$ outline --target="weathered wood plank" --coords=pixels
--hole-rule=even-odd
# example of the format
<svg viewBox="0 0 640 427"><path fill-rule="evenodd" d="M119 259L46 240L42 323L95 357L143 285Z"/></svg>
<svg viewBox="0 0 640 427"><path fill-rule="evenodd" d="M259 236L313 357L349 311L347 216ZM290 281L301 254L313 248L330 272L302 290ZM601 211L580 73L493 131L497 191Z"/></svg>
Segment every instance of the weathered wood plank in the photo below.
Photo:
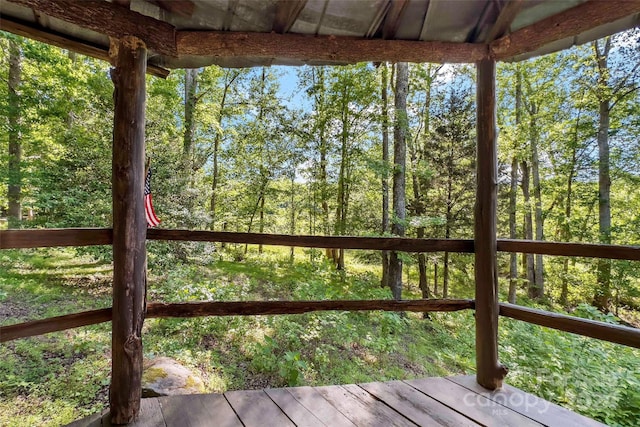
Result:
<svg viewBox="0 0 640 427"><path fill-rule="evenodd" d="M539 427L541 424L534 421L462 386L444 378L426 378L414 380L404 381L408 385L475 421L487 427L504 427L508 426L519 427Z"/></svg>
<svg viewBox="0 0 640 427"><path fill-rule="evenodd" d="M286 246L325 248L392 250L410 252L435 252L440 251L473 253L473 240L399 238L340 236L313 236L251 233L221 232L194 230L171 230L154 228L147 231L147 238L151 240L204 241L231 243L241 243Z"/></svg>
<svg viewBox="0 0 640 427"><path fill-rule="evenodd" d="M108 47L98 46L57 33L47 28L35 26L38 25L19 21L12 18L8 18L0 14L0 30L6 31L15 34L82 54L94 58L109 61ZM156 77L165 78L170 74L169 70L151 64L147 64L147 73Z"/></svg>
<svg viewBox="0 0 640 427"><path fill-rule="evenodd" d="M66 425L65 427L102 427L102 420L103 414L97 413L75 421Z"/></svg>
<svg viewBox="0 0 640 427"><path fill-rule="evenodd" d="M375 399L369 394L356 385L347 385L343 386L326 386L315 389L328 401L355 424L359 426L381 427L398 426L414 426L415 424L400 414L383 403Z"/></svg>
<svg viewBox="0 0 640 427"><path fill-rule="evenodd" d="M329 311L333 310L346 311L369 311L373 310L396 311L428 312L433 311L456 311L474 308L473 300L451 300L435 299L433 300L404 300L400 301L388 300L340 300L318 301L263 301L209 302L167 303L148 303L146 317L150 318L161 317L189 317L235 315L264 315L287 314L298 314L317 311Z"/></svg>
<svg viewBox="0 0 640 427"><path fill-rule="evenodd" d="M493 42L490 46L492 56L499 60L507 59L522 54L535 51L540 48L553 42L578 35L588 30L632 15L640 12L640 1L616 0L591 0L577 6L516 31Z"/></svg>
<svg viewBox="0 0 640 427"><path fill-rule="evenodd" d="M175 39L176 32L174 27L167 23L101 0L85 0L80 2L71 0L8 0L14 3L18 3L45 14L82 27L116 38L122 38L132 36L144 41L148 49L158 53L173 56L177 55Z"/></svg>
<svg viewBox="0 0 640 427"><path fill-rule="evenodd" d="M640 247L635 246L595 244L575 243L551 242L503 239L498 241L497 247L498 251L507 252L533 253L537 254L561 256L587 257L613 259L636 260L640 260Z"/></svg>
<svg viewBox="0 0 640 427"><path fill-rule="evenodd" d="M167 426L168 427L197 427L213 425L220 427L242 427L242 424L225 398L221 395L215 394L206 395L189 395L167 396L158 398L161 407L161 411Z"/></svg>
<svg viewBox="0 0 640 427"><path fill-rule="evenodd" d="M295 425L268 396L263 390L252 390L250 391L234 391L226 392L224 395L245 427L262 427L267 424L282 427Z"/></svg>
<svg viewBox="0 0 640 427"><path fill-rule="evenodd" d="M500 303L500 315L511 318L563 331L638 348L640 348L640 329L618 325L556 313L525 307L507 303Z"/></svg>
<svg viewBox="0 0 640 427"><path fill-rule="evenodd" d="M318 419L314 414L303 405L291 394L285 389L264 389L265 392L297 427L318 427L326 425Z"/></svg>
<svg viewBox="0 0 640 427"><path fill-rule="evenodd" d="M506 368L498 362L498 314L497 245L497 163L495 61L488 59L477 62L477 79L476 83L477 107L477 167L475 221L475 256L476 342L476 359L477 379L480 384L491 389L499 388L507 372Z"/></svg>
<svg viewBox="0 0 640 427"><path fill-rule="evenodd" d="M383 383L377 382L373 383L359 384L359 386L418 425L435 425L456 427L469 426L478 426L478 423L474 422L450 408L410 386L399 381L392 381Z"/></svg>
<svg viewBox="0 0 640 427"><path fill-rule="evenodd" d="M20 338L35 336L53 332L59 331L111 321L112 313L111 307L102 309L88 311L38 320L32 321L6 326L0 326L0 342L5 342Z"/></svg>
<svg viewBox="0 0 640 427"><path fill-rule="evenodd" d="M112 363L112 379L110 389L110 410L113 424L130 423L138 414L141 395L141 381L143 361L141 331L143 326L146 297L146 224L143 193L145 174L145 78L147 55L145 44L139 38L128 37L118 40L113 39L112 47L114 67L111 74L114 85L114 123L112 161L113 249Z"/></svg>
<svg viewBox="0 0 640 427"><path fill-rule="evenodd" d="M323 397L315 388L305 386L286 389L298 401L313 413L320 420L326 425L332 427L356 427L356 425L351 421Z"/></svg>
<svg viewBox="0 0 640 427"><path fill-rule="evenodd" d="M113 236L112 229L102 228L68 228L64 229L35 229L13 230L0 230L0 249L25 248L49 247L62 246L80 246L107 245L112 243Z"/></svg>
<svg viewBox="0 0 640 427"><path fill-rule="evenodd" d="M488 390L480 386L475 380L473 376L461 376L457 377L448 377L447 379L489 399L547 426L556 427L601 427L605 425L596 421L573 412L533 395L522 391L508 385L504 385L501 389L493 391Z"/></svg>
<svg viewBox="0 0 640 427"><path fill-rule="evenodd" d="M155 398L149 398L141 399L140 404L140 411L136 419L127 425L129 427L167 427L161 411L161 407L158 399L154 397ZM111 417L109 411L103 414L101 420L101 424L97 424L96 426L107 427L111 427L115 425L111 423Z"/></svg>
<svg viewBox="0 0 640 427"><path fill-rule="evenodd" d="M488 44L457 43L434 41L376 40L352 37L336 36L319 36L295 34L207 31L178 31L176 37L178 55L186 55L227 57L282 58L301 61L332 61L342 63L373 62L397 62L470 63L488 57Z"/></svg>

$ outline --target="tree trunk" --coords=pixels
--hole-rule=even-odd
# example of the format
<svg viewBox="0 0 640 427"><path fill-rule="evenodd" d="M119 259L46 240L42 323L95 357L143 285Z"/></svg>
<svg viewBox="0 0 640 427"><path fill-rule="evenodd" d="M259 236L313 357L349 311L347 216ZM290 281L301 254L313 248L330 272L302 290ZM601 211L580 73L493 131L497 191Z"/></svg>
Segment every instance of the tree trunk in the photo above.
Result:
<svg viewBox="0 0 640 427"><path fill-rule="evenodd" d="M594 44L599 73L598 79L599 91L599 123L597 136L599 159L599 195L598 199L599 215L599 231L600 243L611 244L611 216L610 195L611 183L610 176L609 141L608 135L610 124L610 96L605 89L608 87L608 66L607 61L610 48L611 38L607 37L602 53L600 51L597 40ZM597 287L594 297L594 306L603 311L608 311L612 297L610 288L611 274L611 260L607 259L598 260Z"/></svg>
<svg viewBox="0 0 640 427"><path fill-rule="evenodd" d="M527 240L533 240L533 224L530 199L530 167L527 161L521 161L522 179L522 183L521 183L524 201L524 238ZM535 298L535 282L534 259L534 254L525 254L525 266L528 294L530 298Z"/></svg>
<svg viewBox="0 0 640 427"><path fill-rule="evenodd" d="M264 231L264 216L265 198L266 198L264 193L263 193L260 201L259 216L259 233L263 233ZM261 255L263 252L263 245L259 244L258 251Z"/></svg>
<svg viewBox="0 0 640 427"><path fill-rule="evenodd" d="M517 205L518 162L516 157L514 154L511 164L509 204L509 235L510 239L517 239L516 213ZM517 268L517 253L510 253L509 287L508 298L509 303L516 304L516 299L517 281L518 277Z"/></svg>
<svg viewBox="0 0 640 427"><path fill-rule="evenodd" d="M8 133L9 144L8 151L8 218L9 228L14 228L18 227L22 218L21 207L21 191L22 185L21 162L22 155L21 136L21 124L20 91L22 67L22 56L20 47L15 40L9 39L9 68L8 91L8 108L7 115L9 128Z"/></svg>
<svg viewBox="0 0 640 427"><path fill-rule="evenodd" d="M530 130L531 134L530 143L532 162L531 171L532 171L534 199L535 203L535 234L536 240L544 240L544 236L540 182L539 167L538 144L538 135L536 119L537 107L532 103L530 113ZM544 281L543 256L540 254L535 254L535 260L534 281L531 296L536 299L540 299L544 297Z"/></svg>
<svg viewBox="0 0 640 427"><path fill-rule="evenodd" d="M195 111L197 103L197 89L199 69L186 69L185 74L184 97L185 95L184 114L183 154L183 157L187 175L187 176L191 176L192 172L193 154L193 142L196 122L195 121Z"/></svg>
<svg viewBox="0 0 640 427"><path fill-rule="evenodd" d="M572 149L572 153L569 174L567 178L567 185L565 199L565 204L564 221L562 227L563 236L562 239L565 242L570 242L572 237L571 228L572 202L572 196L573 180L575 172L575 167L577 159L577 151L579 124L580 117L576 118L576 124L574 136L574 143ZM564 257L563 262L563 270L561 282L561 288L560 303L566 308L568 304L568 284L569 262L569 257Z"/></svg>
<svg viewBox="0 0 640 427"><path fill-rule="evenodd" d="M404 236L405 232L405 227L404 222L406 217L405 194L406 146L406 135L408 126L406 104L408 85L408 63L397 63L396 68L395 114L394 135L394 163L393 186L393 201L394 221L392 227L393 234L399 236ZM390 285L394 299L400 300L402 295L402 262L396 251L390 253L389 276Z"/></svg>
<svg viewBox="0 0 640 427"><path fill-rule="evenodd" d="M383 164L382 177L382 222L381 231L382 235L386 235L389 230L389 193L388 172L389 158L388 105L388 94L387 90L388 84L388 72L387 63L382 63L382 80L381 87L382 109L382 160ZM381 251L382 267L381 287L385 287L389 286L389 251Z"/></svg>

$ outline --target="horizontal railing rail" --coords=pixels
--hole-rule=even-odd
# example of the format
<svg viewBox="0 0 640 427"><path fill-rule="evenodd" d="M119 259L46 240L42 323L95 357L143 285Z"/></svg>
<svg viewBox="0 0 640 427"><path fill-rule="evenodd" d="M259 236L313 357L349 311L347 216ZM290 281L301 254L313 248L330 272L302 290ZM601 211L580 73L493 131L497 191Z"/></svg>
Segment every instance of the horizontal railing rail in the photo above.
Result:
<svg viewBox="0 0 640 427"><path fill-rule="evenodd" d="M206 231L202 230L148 229L146 239L153 240L213 242L318 248L333 248L371 250L391 250L409 252L445 252L474 253L474 241L469 239L426 239L394 237L318 236ZM112 228L68 228L66 229L41 229L7 230L0 231L0 249L49 247L58 246L75 246L108 245L112 243ZM545 255L602 258L640 261L640 246L614 245L499 239L497 243L497 250L503 252L533 253Z"/></svg>
<svg viewBox="0 0 640 427"><path fill-rule="evenodd" d="M211 316L230 316L298 314L321 311L401 311L424 312L450 312L474 308L474 300L432 299L423 299L419 300L339 300L317 301L250 301L167 303L148 303L145 318L159 318L174 317L181 318ZM88 311L0 327L0 342L2 342L106 322L112 319L111 307L97 310Z"/></svg>
<svg viewBox="0 0 640 427"><path fill-rule="evenodd" d="M506 317L579 335L598 339L637 348L640 348L640 329L618 325L556 313L531 308L507 303L500 303L500 315Z"/></svg>
<svg viewBox="0 0 640 427"><path fill-rule="evenodd" d="M4 230L0 231L0 249L31 248L65 246L80 246L111 245L113 240L113 231L109 228L67 228L63 229L36 229Z"/></svg>

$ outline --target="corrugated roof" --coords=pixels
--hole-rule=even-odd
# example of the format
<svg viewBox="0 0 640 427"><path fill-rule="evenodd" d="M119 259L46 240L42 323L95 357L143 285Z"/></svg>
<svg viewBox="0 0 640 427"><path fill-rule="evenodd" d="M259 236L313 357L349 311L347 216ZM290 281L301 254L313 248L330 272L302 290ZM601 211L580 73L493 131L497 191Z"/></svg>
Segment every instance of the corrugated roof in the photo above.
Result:
<svg viewBox="0 0 640 427"><path fill-rule="evenodd" d="M79 1L90 18L96 6L108 6L107 13L126 15L130 19L142 15L172 26L178 35L183 31L211 31L261 33L265 34L276 33L382 40L435 41L458 44L486 44L490 35L500 36L521 30L587 2L587 0L113 0ZM117 36L118 28L101 28L100 24L76 19L78 14L66 16L62 7L52 9L53 0L0 0L0 27L8 31L27 34L31 29L46 40L47 34L106 51L109 45L108 35ZM213 64L229 67L255 66L276 64L299 65L306 63L317 64L348 63L339 52L329 58L325 55L287 55L283 45L272 54L243 56L241 43L230 53L223 49L219 52L212 47L202 46L197 54L169 53L150 47L150 64L173 68L198 67ZM511 60L518 60L563 49L638 25L640 6L636 0L626 1L636 6L626 8L631 12L612 21L600 24L597 16L583 16L594 25L576 27L577 32L504 58ZM502 49L509 44L507 39L499 44ZM607 0L592 0L591 3L601 2L603 8ZM377 56L387 55L384 51Z"/></svg>

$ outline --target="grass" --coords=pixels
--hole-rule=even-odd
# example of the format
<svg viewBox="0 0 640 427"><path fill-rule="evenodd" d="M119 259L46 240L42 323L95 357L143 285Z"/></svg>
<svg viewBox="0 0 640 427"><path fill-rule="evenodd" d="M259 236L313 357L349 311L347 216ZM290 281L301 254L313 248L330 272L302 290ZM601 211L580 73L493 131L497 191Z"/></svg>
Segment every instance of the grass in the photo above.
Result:
<svg viewBox="0 0 640 427"><path fill-rule="evenodd" d="M321 385L474 373L475 360L473 312L435 313L426 321L419 314L323 312L300 315L146 320L143 332L145 357L168 356L176 359L202 376L208 392L293 385ZM154 252L164 248L152 245L150 258L149 301L168 301L282 299L362 299L389 298L389 290L379 288L379 267L365 258L347 257L348 272L336 272L317 252L297 250L294 264L289 262L289 249L266 248L262 255L250 250L246 256L231 246L225 251L201 256L187 264L160 264ZM500 319L500 357L510 368L509 383L613 425L635 425L640 419L640 352L628 348L575 336L507 319ZM57 426L106 408L110 368L110 324L103 324L10 342L0 348L0 426L36 425ZM0 251L0 320L3 324L110 306L111 265L70 249L42 249L33 251ZM453 296L468 297L473 289L460 272L452 286ZM418 297L415 272L409 269L407 298Z"/></svg>

